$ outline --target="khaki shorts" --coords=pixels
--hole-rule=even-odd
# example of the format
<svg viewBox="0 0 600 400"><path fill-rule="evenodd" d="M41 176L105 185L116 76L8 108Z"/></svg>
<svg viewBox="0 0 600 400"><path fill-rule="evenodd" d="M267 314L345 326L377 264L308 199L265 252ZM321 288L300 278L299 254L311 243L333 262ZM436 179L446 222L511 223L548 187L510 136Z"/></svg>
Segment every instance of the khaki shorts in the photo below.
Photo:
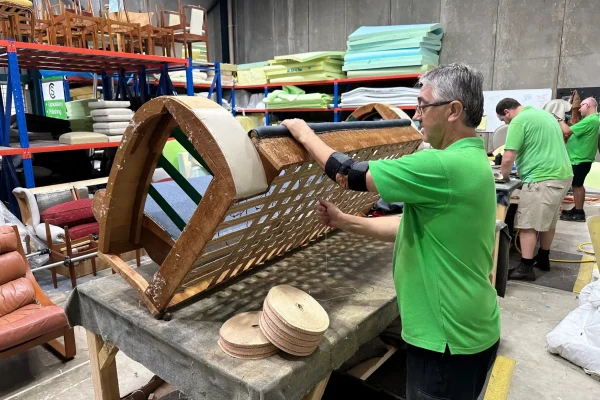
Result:
<svg viewBox="0 0 600 400"><path fill-rule="evenodd" d="M533 229L539 232L545 232L555 228L559 217L559 211L563 200L571 185L572 177L564 180L548 180L544 181L527 183L523 184L521 191L517 213L515 219L515 227L519 229Z"/></svg>

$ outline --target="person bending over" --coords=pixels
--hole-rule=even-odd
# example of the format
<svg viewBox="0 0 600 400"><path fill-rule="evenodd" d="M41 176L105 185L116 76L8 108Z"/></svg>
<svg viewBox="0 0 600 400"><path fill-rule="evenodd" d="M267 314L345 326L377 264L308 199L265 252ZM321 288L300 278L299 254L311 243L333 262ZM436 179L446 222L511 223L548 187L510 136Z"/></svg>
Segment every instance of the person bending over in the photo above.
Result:
<svg viewBox="0 0 600 400"><path fill-rule="evenodd" d="M487 374L495 359L500 337L500 323L496 292L489 279L493 263L496 206L495 183L482 140L476 136L475 128L479 125L483 114L483 74L463 64L451 64L428 72L420 78L421 87L414 120L420 121L424 138L433 148L392 160L357 162L344 154L336 152L327 145L301 120L288 120L281 122L325 170L327 175L345 189L378 192L386 203L404 202L403 217L363 218L342 213L335 204L322 200L316 210L321 222L331 227L389 242L395 242L393 274L403 328L402 336L407 343L407 398L476 399L482 390Z"/></svg>
<svg viewBox="0 0 600 400"><path fill-rule="evenodd" d="M571 184L572 171L560 128L553 115L546 111L529 106L523 106L515 99L505 98L496 105L497 118L509 125L501 169L506 181L515 161L522 184L521 194L515 220L515 228L520 229L519 234L522 256L518 267L509 271L509 279L535 280L534 264L542 270L550 270L549 253L555 233L555 229L559 216L560 205ZM534 260L538 231L540 239L540 248Z"/></svg>

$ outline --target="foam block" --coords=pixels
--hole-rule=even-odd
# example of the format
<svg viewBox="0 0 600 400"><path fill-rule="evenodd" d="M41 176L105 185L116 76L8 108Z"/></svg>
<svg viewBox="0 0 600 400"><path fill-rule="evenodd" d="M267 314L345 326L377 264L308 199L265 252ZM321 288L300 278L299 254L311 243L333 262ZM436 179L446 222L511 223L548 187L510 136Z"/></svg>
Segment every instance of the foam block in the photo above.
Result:
<svg viewBox="0 0 600 400"><path fill-rule="evenodd" d="M115 108L126 108L130 106L130 102L128 101L98 101L94 102L91 102L88 104L89 108L94 109Z"/></svg>

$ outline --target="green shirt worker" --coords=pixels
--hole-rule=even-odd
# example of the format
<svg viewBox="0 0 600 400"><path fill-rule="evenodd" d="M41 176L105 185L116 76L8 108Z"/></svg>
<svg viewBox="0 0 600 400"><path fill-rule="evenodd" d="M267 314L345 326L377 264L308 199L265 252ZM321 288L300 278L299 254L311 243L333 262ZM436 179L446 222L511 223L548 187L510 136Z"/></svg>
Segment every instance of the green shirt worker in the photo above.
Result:
<svg viewBox="0 0 600 400"><path fill-rule="evenodd" d="M569 127L563 119L557 118L564 137L567 141L566 148L572 165L573 177L572 185L574 197L575 207L571 210L563 211L560 217L563 220L585 222L585 213L583 209L585 198L585 194L584 181L590 170L592 164L595 160L596 155L600 124L600 119L597 110L598 105L596 100L592 96L582 101L580 107L580 113L584 118L575 124Z"/></svg>
<svg viewBox="0 0 600 400"><path fill-rule="evenodd" d="M451 64L428 72L420 78L421 88L414 120L420 121L424 138L433 148L392 160L357 162L344 154L336 152L327 145L301 120L287 120L282 123L325 170L327 175L345 189L378 192L386 203L404 202L404 216L366 218L344 214L332 203L322 200L315 210L322 224L387 242L395 242L393 272L403 330L402 335L407 344L407 399L437 398L452 399L476 399L480 394L488 371L495 359L500 337L500 321L496 293L489 280L493 262L496 200L494 179L482 140L476 137L475 129L481 121L483 112L482 74L464 64Z"/></svg>
<svg viewBox="0 0 600 400"><path fill-rule="evenodd" d="M501 169L503 176L507 180L515 160L518 172L523 184L514 226L519 229L519 234L522 256L519 266L509 271L509 279L535 280L534 265L543 270L550 270L549 255L562 202L571 184L572 171L560 127L552 114L546 111L529 106L522 106L516 99L506 98L497 103L496 112L499 119L509 125ZM539 232L540 248L534 259L534 253Z"/></svg>

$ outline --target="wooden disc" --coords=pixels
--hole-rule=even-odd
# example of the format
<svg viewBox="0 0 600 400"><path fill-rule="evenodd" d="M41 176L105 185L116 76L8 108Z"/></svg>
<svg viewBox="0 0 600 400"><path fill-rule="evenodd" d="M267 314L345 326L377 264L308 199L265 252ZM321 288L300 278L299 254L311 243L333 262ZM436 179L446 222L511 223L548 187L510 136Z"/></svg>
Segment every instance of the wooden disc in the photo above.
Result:
<svg viewBox="0 0 600 400"><path fill-rule="evenodd" d="M236 348L232 348L225 343L222 339L219 339L218 344L222 351L228 355L236 358L245 359L260 359L268 357L277 353L280 349L273 345L272 344L272 348L266 349L262 348L246 350L241 351Z"/></svg>
<svg viewBox="0 0 600 400"><path fill-rule="evenodd" d="M237 348L254 348L267 347L271 344L261 331L259 326L259 322L262 312L247 312L236 315L224 323L220 330L220 335L223 340L232 347Z"/></svg>
<svg viewBox="0 0 600 400"><path fill-rule="evenodd" d="M267 296L269 306L271 310L281 320L294 329L309 334L323 334L329 325L329 318L326 311L323 308L315 299L303 291L288 285L281 285L271 288Z"/></svg>
<svg viewBox="0 0 600 400"><path fill-rule="evenodd" d="M309 343L318 345L323 340L323 334L308 334L293 328L280 319L272 310L267 297L263 304L263 316L260 318L264 318L272 324L276 326L279 332L289 338L291 342L297 341L308 344Z"/></svg>
<svg viewBox="0 0 600 400"><path fill-rule="evenodd" d="M313 353L319 345L311 344L307 346L302 346L299 342L293 343L285 339L275 326L271 325L269 321L265 319L265 314L262 315L260 322L260 328L273 344L283 351L296 356L307 356Z"/></svg>

